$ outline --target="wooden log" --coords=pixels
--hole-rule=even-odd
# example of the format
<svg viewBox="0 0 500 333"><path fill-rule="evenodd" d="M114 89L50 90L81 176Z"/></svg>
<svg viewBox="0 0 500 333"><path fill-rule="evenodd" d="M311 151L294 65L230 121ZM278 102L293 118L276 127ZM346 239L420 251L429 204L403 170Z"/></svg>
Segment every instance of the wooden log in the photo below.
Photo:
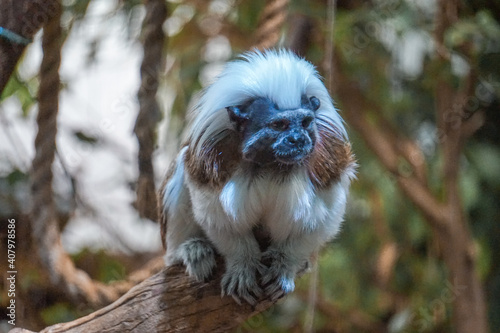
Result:
<svg viewBox="0 0 500 333"><path fill-rule="evenodd" d="M175 266L166 268L137 285L115 302L101 309L86 316L70 322L57 324L44 329L39 333L78 332L225 332L233 330L248 318L269 308L274 302L267 300L261 300L255 308L247 304L238 305L231 297L221 297L220 281L224 265L218 264L219 268L215 278L205 283L196 282L186 275L182 266ZM31 331L20 328L15 328L9 333L26 333Z"/></svg>

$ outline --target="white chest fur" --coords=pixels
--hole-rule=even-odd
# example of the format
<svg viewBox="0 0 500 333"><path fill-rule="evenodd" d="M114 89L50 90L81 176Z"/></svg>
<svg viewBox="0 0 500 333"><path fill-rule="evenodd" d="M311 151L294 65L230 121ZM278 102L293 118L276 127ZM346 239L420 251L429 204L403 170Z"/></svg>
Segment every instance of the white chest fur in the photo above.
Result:
<svg viewBox="0 0 500 333"><path fill-rule="evenodd" d="M279 181L270 176L252 178L236 173L219 192L198 187L192 181L187 180L191 195L195 218L201 225L232 230L237 233L246 232L259 223L263 224L275 241L282 241L290 237L307 233L320 232L326 241L331 238L338 232L344 213L346 200L347 186L342 181L333 185L327 189L316 191L308 177L305 170L299 170L293 174L285 181Z"/></svg>

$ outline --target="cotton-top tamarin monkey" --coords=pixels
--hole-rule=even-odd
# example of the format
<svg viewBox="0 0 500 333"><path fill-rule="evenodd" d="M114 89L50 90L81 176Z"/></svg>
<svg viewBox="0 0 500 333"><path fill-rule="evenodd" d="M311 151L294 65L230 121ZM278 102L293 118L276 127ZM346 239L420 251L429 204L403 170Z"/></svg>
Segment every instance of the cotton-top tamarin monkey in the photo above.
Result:
<svg viewBox="0 0 500 333"><path fill-rule="evenodd" d="M194 120L187 140L173 164L161 189L161 225L162 241L166 251L165 260L167 265L183 263L189 275L200 281L209 278L216 264L215 257L217 252L225 258L225 272L221 282L222 295L231 295L238 303L242 299L253 305L263 294L274 299L293 291L296 273L305 267L312 254L338 233L344 215L349 186L355 172L355 164L342 119L335 109L327 90L321 81L313 65L287 50L256 52L245 53L241 59L229 63L215 82L205 90L195 110ZM257 229L267 235L268 244L260 245L254 234Z"/></svg>

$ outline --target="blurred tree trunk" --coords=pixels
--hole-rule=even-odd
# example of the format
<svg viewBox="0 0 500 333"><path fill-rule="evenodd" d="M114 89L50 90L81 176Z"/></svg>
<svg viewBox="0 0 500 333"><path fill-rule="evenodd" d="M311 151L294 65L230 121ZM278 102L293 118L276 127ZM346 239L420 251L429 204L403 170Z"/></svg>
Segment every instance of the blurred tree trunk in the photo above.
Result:
<svg viewBox="0 0 500 333"><path fill-rule="evenodd" d="M155 186L155 174L153 164L153 153L155 149L156 135L156 130L157 124L161 117L159 107L156 99L159 83L159 78L162 66L163 58L163 50L166 38L163 32L163 24L167 16L167 8L165 0L145 0L146 14L144 21L142 32L144 55L140 70L141 78L141 85L138 94L138 99L140 107L134 128L139 144L138 161L139 176L137 182L136 195L137 193L136 207L141 217L146 217L153 221L157 221L157 202Z"/></svg>
<svg viewBox="0 0 500 333"><path fill-rule="evenodd" d="M441 224L436 223L435 232L442 247L444 260L449 270L450 279L453 286L456 297L453 303L455 325L458 332L487 332L487 315L483 289L476 272L474 246L460 194L459 182L460 164L463 142L466 137L463 131L465 122L464 118L467 96L475 85L475 72L472 68L466 82L462 82L461 90L453 89L447 72L438 73L438 78L435 89L436 116L438 129L441 135L439 139L444 163L442 172L445 192L445 199L443 213L443 220ZM441 65L440 68L448 68L447 64L451 61L449 54L444 45L444 36L448 28L458 20L458 0L439 0L435 21L435 33L436 55Z"/></svg>
<svg viewBox="0 0 500 333"><path fill-rule="evenodd" d="M441 65L434 88L435 99L436 124L438 131L438 138L444 167L441 174L442 186L445 192L444 199L435 195L427 183L424 157L417 144L392 126L378 105L368 98L358 83L350 77L341 61L340 52L335 58L333 67L338 95L341 102L346 120L361 136L367 145L375 154L384 166L395 178L400 189L405 195L421 212L428 222L439 245L452 287L449 299L453 305L453 320L456 331L460 333L467 333L471 332L484 333L488 331L487 314L483 288L476 271L474 248L473 241L460 195L459 182L460 162L463 142L467 135L468 121L464 119L464 110L468 95L475 86L475 76L472 69L461 90L454 89L449 81L449 71L450 54L444 44L444 33L458 18L458 5L457 1L440 0L436 14L434 35L435 39L437 60ZM410 172L402 172L403 162L409 166Z"/></svg>
<svg viewBox="0 0 500 333"><path fill-rule="evenodd" d="M26 0L2 0L0 3L0 27L7 29L27 39L32 39L37 31L57 13L58 0L46 0L42 1ZM14 69L25 48L25 45L15 43L0 37L0 95L5 87Z"/></svg>
<svg viewBox="0 0 500 333"><path fill-rule="evenodd" d="M453 316L455 329L460 333L467 333L472 332L487 333L487 322L486 309L482 286L475 270L475 259L473 253L473 244L458 193L458 182L447 183L447 192L454 191L449 199L444 203L436 199L428 187L415 177L415 172L409 176L400 172L400 162L405 159L404 155L397 151L395 145L404 141L403 136L398 136L398 140L390 140L388 133L388 128L381 129L379 121L372 123L368 121L368 116L365 110L373 109L373 105L368 101L355 82L350 79L343 73L342 66L336 66L337 77L338 93L341 97L344 113L348 122L360 135L390 173L396 178L398 186L406 196L423 214L431 227L443 254L443 258L449 273L449 279L453 287L449 296L453 304ZM457 169L459 164L456 159L451 159L445 163L456 163Z"/></svg>

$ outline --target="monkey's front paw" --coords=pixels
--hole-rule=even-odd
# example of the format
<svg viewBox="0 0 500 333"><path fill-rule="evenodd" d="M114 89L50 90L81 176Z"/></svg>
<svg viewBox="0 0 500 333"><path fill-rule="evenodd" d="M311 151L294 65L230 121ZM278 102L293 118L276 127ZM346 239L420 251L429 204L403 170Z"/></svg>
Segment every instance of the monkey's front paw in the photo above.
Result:
<svg viewBox="0 0 500 333"><path fill-rule="evenodd" d="M216 263L215 260L215 252L213 246L207 239L201 238L193 238L184 242L179 249L179 256L181 257L184 264L189 275L193 277L198 281L205 281L209 278Z"/></svg>
<svg viewBox="0 0 500 333"><path fill-rule="evenodd" d="M284 254L274 249L270 249L263 254L263 261L266 263L267 269L262 278L262 283L265 287L265 292L273 301L293 291L295 287L294 280L296 273L295 266L289 262Z"/></svg>
<svg viewBox="0 0 500 333"><path fill-rule="evenodd" d="M248 262L243 262L227 263L226 271L221 282L222 296L227 295L232 297L239 304L241 304L241 298L253 306L257 303L257 299L262 296L262 291L258 284L256 274L263 272L264 266L256 260L251 260Z"/></svg>

